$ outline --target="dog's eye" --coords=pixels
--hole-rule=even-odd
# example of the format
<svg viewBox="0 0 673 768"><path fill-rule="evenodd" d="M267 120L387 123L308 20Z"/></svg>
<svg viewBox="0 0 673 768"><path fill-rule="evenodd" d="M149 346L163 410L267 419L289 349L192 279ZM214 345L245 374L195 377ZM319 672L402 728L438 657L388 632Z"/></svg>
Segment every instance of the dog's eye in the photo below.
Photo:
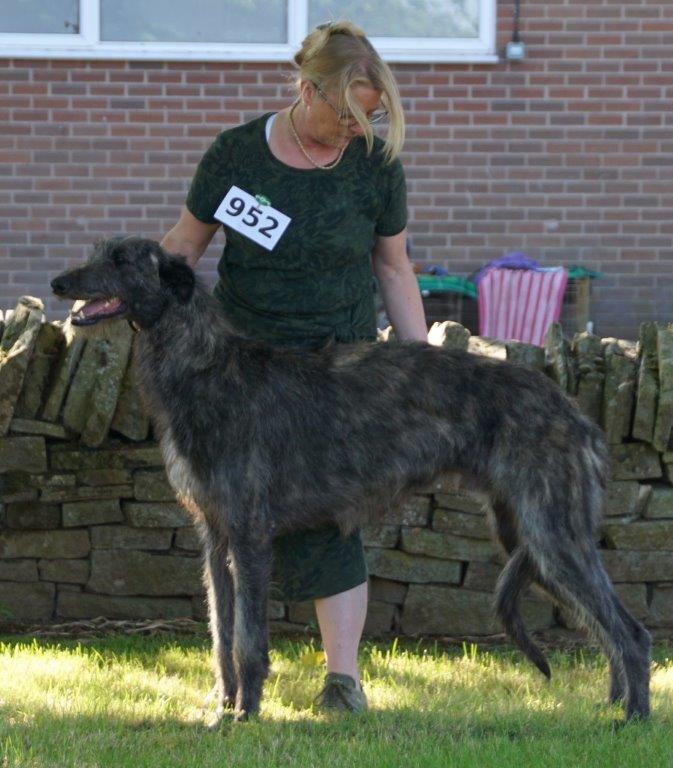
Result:
<svg viewBox="0 0 673 768"><path fill-rule="evenodd" d="M112 254L112 261L115 266L121 266L125 265L129 263L129 259L127 257L122 251L117 251Z"/></svg>

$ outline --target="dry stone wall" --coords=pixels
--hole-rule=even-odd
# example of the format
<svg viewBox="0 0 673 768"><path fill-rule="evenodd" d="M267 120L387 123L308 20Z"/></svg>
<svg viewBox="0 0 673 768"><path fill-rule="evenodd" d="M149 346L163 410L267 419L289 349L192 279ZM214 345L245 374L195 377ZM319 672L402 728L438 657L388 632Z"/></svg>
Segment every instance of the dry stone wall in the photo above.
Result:
<svg viewBox="0 0 673 768"><path fill-rule="evenodd" d="M0 327L0 617L16 622L43 622L104 616L113 619L206 618L199 540L186 512L177 504L162 467L161 456L135 386L131 357L134 335L125 323L113 324L91 340L74 339L68 326L45 321L40 300L25 297ZM546 371L605 430L613 459L601 537L602 556L618 591L631 610L652 628L673 628L673 326L644 325L638 343L583 334L568 342L556 325L550 330L545 349L473 337L458 324L446 323L432 328L432 342L531 365ZM492 613L492 592L502 564L489 532L486 498L457 475L448 474L377 523L363 529L371 581L367 633L486 635L502 631ZM531 594L522 605L527 625L534 629L572 626L572 619ZM269 615L278 628L301 627L316 621L311 604L285 604L272 594Z"/></svg>

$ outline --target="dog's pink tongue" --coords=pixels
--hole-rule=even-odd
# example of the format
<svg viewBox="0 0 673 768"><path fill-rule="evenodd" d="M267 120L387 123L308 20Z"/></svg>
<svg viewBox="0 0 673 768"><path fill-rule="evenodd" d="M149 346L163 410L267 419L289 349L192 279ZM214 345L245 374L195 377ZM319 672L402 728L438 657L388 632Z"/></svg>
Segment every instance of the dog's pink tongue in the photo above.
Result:
<svg viewBox="0 0 673 768"><path fill-rule="evenodd" d="M118 298L102 300L104 299L90 301L80 308L78 314L86 318L94 317L100 314L108 315L118 309L121 303Z"/></svg>

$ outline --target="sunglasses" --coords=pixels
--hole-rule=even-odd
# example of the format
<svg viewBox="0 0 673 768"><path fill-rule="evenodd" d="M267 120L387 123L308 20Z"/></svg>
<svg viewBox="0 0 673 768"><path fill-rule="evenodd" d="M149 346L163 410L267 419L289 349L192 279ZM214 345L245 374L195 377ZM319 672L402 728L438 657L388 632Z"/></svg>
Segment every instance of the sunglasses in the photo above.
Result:
<svg viewBox="0 0 673 768"><path fill-rule="evenodd" d="M342 111L336 106L316 83L312 83L321 99L330 106L337 116L340 123L352 125L358 122L351 113ZM367 116L368 124L375 124L385 119L388 115L387 110L377 110Z"/></svg>

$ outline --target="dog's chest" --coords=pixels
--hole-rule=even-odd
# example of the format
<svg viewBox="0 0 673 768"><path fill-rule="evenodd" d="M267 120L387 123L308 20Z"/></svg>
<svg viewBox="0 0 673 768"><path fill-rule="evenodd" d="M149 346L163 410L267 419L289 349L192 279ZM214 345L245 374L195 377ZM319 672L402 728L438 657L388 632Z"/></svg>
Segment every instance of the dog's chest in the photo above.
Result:
<svg viewBox="0 0 673 768"><path fill-rule="evenodd" d="M200 491L198 481L195 477L189 462L180 452L170 430L167 430L161 438L161 446L168 480L179 500L198 521L203 515L197 500L203 495Z"/></svg>

